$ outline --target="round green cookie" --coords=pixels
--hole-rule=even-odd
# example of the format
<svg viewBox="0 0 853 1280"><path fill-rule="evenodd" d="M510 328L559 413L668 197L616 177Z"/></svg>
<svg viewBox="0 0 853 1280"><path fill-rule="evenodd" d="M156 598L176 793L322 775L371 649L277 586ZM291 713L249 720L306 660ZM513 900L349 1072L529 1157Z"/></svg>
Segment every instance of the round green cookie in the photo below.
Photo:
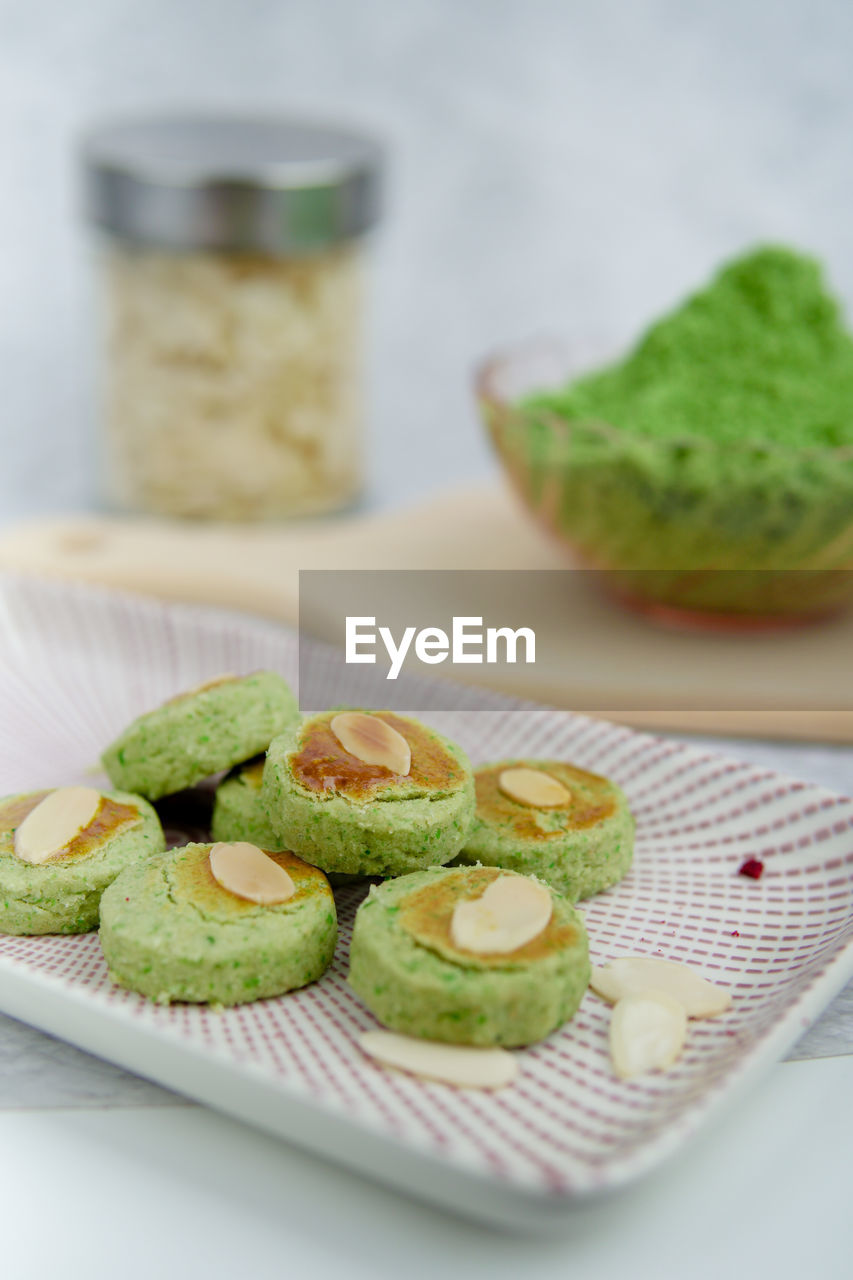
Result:
<svg viewBox="0 0 853 1280"><path fill-rule="evenodd" d="M274 834L260 799L264 762L263 757L235 769L225 778L216 791L210 832L215 841L248 841L267 851L281 850L284 846ZM333 887L363 880L364 876L329 873L328 878Z"/></svg>
<svg viewBox="0 0 853 1280"><path fill-rule="evenodd" d="M231 1005L282 994L320 978L332 960L337 936L337 920L333 896L325 875L287 852L269 854L295 880L296 894L284 903L265 906L237 897L216 882L209 867L210 844L190 844L124 873L102 899L100 940L113 980L162 1004L177 1001Z"/></svg>
<svg viewBox="0 0 853 1280"><path fill-rule="evenodd" d="M248 841L267 851L279 850L283 847L273 833L260 799L264 762L262 758L236 768L221 782L216 791L211 822L211 833L214 841Z"/></svg>
<svg viewBox="0 0 853 1280"><path fill-rule="evenodd" d="M457 861L461 863L491 865L539 877L575 903L617 883L628 871L632 861L635 823L622 790L610 780L560 761L522 759L503 761L482 767L475 772L477 804L473 829ZM498 783L503 769L524 768L545 772L564 786L570 794L569 804L554 808L533 808L503 794Z"/></svg>
<svg viewBox="0 0 853 1280"><path fill-rule="evenodd" d="M0 933L22 935L85 933L97 927L102 894L123 869L164 851L165 842L158 815L142 797L121 792L102 793L101 806L92 822L69 843L64 852L38 865L19 859L14 850L14 832L21 822L50 792L40 791L0 799Z"/></svg>
<svg viewBox="0 0 853 1280"><path fill-rule="evenodd" d="M260 671L244 677L225 677L178 696L134 721L103 753L102 763L113 784L153 799L187 788L209 776L265 751L273 737L298 718L297 704L287 683L274 672Z"/></svg>
<svg viewBox="0 0 853 1280"><path fill-rule="evenodd" d="M329 726L337 711L328 711L293 726L270 744L264 772L262 802L272 828L282 844L327 872L369 876L392 876L447 862L461 850L470 829L474 808L473 772L465 754L457 745L416 720L385 711L368 713L383 719L406 738L412 751L409 775L395 775L381 765L366 765L342 748Z"/></svg>
<svg viewBox="0 0 853 1280"><path fill-rule="evenodd" d="M462 1044L520 1046L540 1040L575 1014L590 978L587 935L581 918L561 895L551 890L553 913L548 927L536 938L509 954L486 956L460 952L451 941L450 926L455 905L462 900L479 897L502 872L492 868L431 868L374 886L357 912L351 943L349 983L381 1023L392 1030L411 1036Z"/></svg>

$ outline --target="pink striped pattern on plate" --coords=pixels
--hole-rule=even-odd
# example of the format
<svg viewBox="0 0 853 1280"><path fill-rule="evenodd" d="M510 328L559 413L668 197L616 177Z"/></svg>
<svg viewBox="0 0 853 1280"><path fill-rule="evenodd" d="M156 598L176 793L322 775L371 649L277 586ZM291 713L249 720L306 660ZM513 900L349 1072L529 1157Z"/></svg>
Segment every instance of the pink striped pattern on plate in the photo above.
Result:
<svg viewBox="0 0 853 1280"><path fill-rule="evenodd" d="M491 710L425 716L461 742L475 760L516 754L564 757L615 778L626 788L639 823L635 868L621 885L584 905L594 959L598 963L622 954L648 954L689 962L734 991L733 1009L720 1019L691 1024L687 1051L671 1072L626 1083L613 1078L607 1050L608 1008L588 993L575 1020L544 1043L522 1053L518 1083L496 1095L458 1091L379 1069L360 1055L356 1036L375 1023L345 983L351 922L364 890L350 887L337 893L342 932L334 966L319 984L285 997L218 1013L190 1006L159 1008L110 984L96 937L0 938L0 1006L6 974L26 975L112 1017L118 1037L131 1024L157 1043L190 1047L243 1074L407 1152L526 1196L572 1197L619 1185L652 1167L694 1133L736 1090L781 1056L853 972L853 801L745 764L572 714L507 707L495 698ZM296 637L279 628L237 616L137 600L89 589L7 579L0 594L0 775L3 792L82 779L102 747L131 717L177 691L218 673L270 667L296 679ZM745 857L761 857L767 869L759 882L736 874Z"/></svg>

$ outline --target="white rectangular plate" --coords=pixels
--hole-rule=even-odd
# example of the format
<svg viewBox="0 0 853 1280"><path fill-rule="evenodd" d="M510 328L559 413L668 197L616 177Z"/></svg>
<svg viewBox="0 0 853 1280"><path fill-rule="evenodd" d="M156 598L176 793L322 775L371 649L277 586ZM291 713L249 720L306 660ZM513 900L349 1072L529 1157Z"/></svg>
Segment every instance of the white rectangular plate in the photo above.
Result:
<svg viewBox="0 0 853 1280"><path fill-rule="evenodd" d="M627 792L638 821L635 867L618 887L584 904L594 963L625 954L657 955L690 963L733 991L733 1008L720 1019L692 1023L683 1059L667 1073L620 1083L611 1072L607 1043L609 1008L590 993L569 1025L520 1056L521 1075L513 1086L496 1094L456 1090L384 1070L361 1056L356 1037L376 1023L345 983L352 917L364 890L338 890L341 938L333 966L319 983L281 998L218 1012L191 1006L158 1007L110 983L96 936L0 939L0 1009L115 1062L396 1186L482 1219L531 1226L561 1219L568 1202L626 1184L674 1152L790 1047L853 973L853 801L744 763L564 712L511 708L494 698L494 709L425 715L480 760L516 755L559 756L615 778ZM89 589L10 578L0 583L0 793L83 780L102 748L132 717L180 690L222 672L272 668L295 680L297 644L293 633L249 619L133 599ZM736 873L746 857L761 858L766 870L759 882Z"/></svg>

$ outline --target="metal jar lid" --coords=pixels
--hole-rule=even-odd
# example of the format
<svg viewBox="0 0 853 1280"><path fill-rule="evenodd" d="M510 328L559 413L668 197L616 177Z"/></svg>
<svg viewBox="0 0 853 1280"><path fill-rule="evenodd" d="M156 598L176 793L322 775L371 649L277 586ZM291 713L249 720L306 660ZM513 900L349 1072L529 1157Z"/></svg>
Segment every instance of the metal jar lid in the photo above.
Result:
<svg viewBox="0 0 853 1280"><path fill-rule="evenodd" d="M112 235L132 242L174 250L258 251L276 255L305 253L366 232L378 219L382 154L377 142L348 130L290 119L225 117L186 114L121 121L91 131L82 146L86 211L94 223Z"/></svg>

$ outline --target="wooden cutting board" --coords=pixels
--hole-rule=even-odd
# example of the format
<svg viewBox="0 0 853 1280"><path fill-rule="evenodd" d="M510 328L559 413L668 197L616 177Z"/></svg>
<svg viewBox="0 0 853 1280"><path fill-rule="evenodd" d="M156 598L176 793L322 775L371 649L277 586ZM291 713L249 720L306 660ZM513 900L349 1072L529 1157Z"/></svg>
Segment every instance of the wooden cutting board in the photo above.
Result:
<svg viewBox="0 0 853 1280"><path fill-rule="evenodd" d="M297 623L299 569L562 569L568 566L563 551L539 532L505 489L490 487L455 490L402 510L281 526L207 526L139 518L78 516L41 521L7 530L0 538L0 568L85 581L173 600L241 609L293 624ZM537 619L538 654L534 681L519 686L511 669L485 669L493 687L563 707L580 707L640 726L853 743L853 695L846 698L853 652L853 616L792 631L735 636L666 631L626 611L594 590L589 573L563 574L560 588L541 601ZM561 639L571 627L571 661L561 660Z"/></svg>

